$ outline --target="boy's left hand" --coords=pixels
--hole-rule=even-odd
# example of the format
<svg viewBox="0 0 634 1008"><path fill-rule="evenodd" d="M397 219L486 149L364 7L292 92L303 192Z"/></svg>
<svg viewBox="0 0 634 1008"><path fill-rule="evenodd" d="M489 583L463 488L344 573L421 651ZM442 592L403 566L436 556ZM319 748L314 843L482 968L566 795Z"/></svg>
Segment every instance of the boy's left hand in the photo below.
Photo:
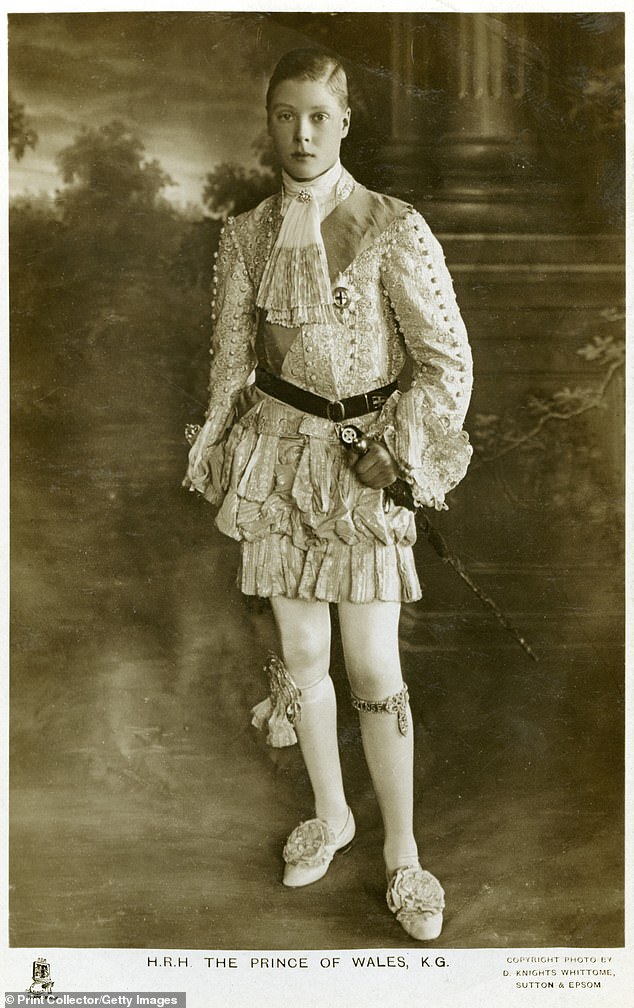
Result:
<svg viewBox="0 0 634 1008"><path fill-rule="evenodd" d="M348 452L349 457L359 479L363 484L374 489L381 489L391 484L397 478L398 472L393 459L387 448L375 441L370 440L368 450L361 456Z"/></svg>

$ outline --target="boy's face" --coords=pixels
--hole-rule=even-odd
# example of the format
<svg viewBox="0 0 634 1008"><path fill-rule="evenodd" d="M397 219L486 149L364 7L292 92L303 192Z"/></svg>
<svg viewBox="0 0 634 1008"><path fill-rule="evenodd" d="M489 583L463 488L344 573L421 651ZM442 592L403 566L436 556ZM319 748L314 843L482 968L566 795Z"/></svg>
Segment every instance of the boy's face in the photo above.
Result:
<svg viewBox="0 0 634 1008"><path fill-rule="evenodd" d="M350 119L350 109L343 109L333 92L322 81L302 80L287 80L281 82L275 89L271 97L268 119L268 129L278 156L284 169L297 181L309 181L321 175L335 164L339 156L341 141L348 134Z"/></svg>

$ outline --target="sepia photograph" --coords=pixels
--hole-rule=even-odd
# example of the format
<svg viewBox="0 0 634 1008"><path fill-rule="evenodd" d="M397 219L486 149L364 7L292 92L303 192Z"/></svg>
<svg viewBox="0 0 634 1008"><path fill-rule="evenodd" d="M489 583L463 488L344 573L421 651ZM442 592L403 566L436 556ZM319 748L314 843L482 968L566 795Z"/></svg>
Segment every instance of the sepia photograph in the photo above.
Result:
<svg viewBox="0 0 634 1008"><path fill-rule="evenodd" d="M625 11L455 10L441 5L409 12L204 10L7 13L11 560L9 768L9 955L22 951L19 989L49 982L64 950L161 950L144 989L189 989L162 959L198 953L221 960L247 949L253 983L295 982L304 955L343 955L361 973L379 965L397 987L413 961L439 965L440 950L497 950L506 1005L538 983L567 997L573 982L597 988L596 1006L620 1004L610 966L581 950L624 950L625 936Z"/></svg>

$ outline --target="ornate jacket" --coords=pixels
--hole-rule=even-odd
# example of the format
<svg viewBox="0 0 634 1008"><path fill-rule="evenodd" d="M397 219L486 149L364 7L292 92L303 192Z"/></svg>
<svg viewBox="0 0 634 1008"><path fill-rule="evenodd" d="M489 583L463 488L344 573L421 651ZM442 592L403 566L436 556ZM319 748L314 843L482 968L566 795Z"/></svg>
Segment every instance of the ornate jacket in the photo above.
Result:
<svg viewBox="0 0 634 1008"><path fill-rule="evenodd" d="M445 495L463 478L472 453L463 425L472 388L472 360L469 344L441 247L419 212L402 201L364 189L345 170L338 187L336 207L321 223L333 293L331 320L290 329L269 324L256 307L256 296L265 263L281 224L282 193L272 196L251 211L227 220L222 232L214 270L209 408L192 448L185 484L218 504L222 496L214 475L222 465L222 446L234 419L249 406L248 390L256 364L291 382L334 401L374 389L399 378L399 386L379 413L365 418L361 426L372 436L383 438L403 477L410 483L416 504L445 509ZM332 437L332 422L308 416L295 430L308 435ZM278 410L279 433L283 435L286 421Z"/></svg>

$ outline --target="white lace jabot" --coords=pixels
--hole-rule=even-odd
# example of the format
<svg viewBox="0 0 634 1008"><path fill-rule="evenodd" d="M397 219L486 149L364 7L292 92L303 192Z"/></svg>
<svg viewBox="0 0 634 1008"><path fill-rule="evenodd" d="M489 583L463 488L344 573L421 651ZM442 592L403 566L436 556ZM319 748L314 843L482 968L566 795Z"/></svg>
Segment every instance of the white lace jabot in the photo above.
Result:
<svg viewBox="0 0 634 1008"><path fill-rule="evenodd" d="M321 220L332 208L336 195L337 185L343 173L342 164L338 161L326 173L311 181L301 183L283 171L282 225L264 271L256 300L257 306L266 311L268 320L275 324L292 327L308 322L326 322L332 320L332 296L326 256L321 233Z"/></svg>

